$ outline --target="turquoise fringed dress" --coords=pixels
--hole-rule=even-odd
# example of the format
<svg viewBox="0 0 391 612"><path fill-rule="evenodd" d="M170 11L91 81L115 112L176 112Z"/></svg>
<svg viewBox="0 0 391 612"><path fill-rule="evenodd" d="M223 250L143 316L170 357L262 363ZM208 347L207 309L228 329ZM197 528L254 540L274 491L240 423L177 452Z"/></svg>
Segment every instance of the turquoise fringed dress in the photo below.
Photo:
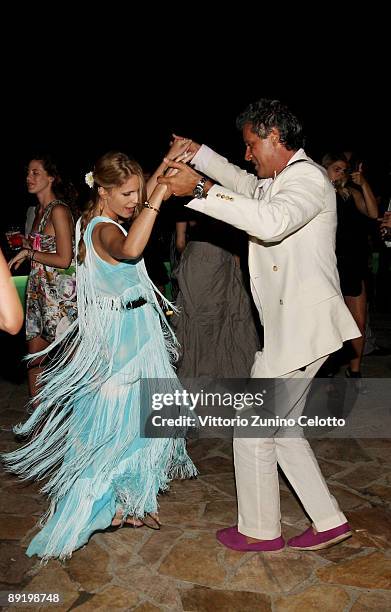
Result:
<svg viewBox="0 0 391 612"><path fill-rule="evenodd" d="M15 428L15 434L24 435L37 432L25 446L3 456L7 469L27 478L39 479L51 475L41 491L48 494L51 502L49 510L41 521L42 529L32 540L27 550L29 557L35 554L46 560L52 557L67 558L75 550L86 543L93 532L107 528L117 510L136 517L157 511L157 497L159 490L165 490L173 477L194 477L196 469L187 454L183 437L153 439L140 437L140 379L164 379L168 392L179 387L170 359L176 355L175 340L156 299L155 289L147 274L143 260L121 262L115 265L103 261L93 249L92 232L97 223L114 221L104 217L96 217L88 225L84 234L86 249L85 262L77 267L78 319L50 349L58 347L58 354L45 369L41 379L41 391L35 399L38 406L26 423ZM125 304L143 297L147 304L128 310Z"/></svg>

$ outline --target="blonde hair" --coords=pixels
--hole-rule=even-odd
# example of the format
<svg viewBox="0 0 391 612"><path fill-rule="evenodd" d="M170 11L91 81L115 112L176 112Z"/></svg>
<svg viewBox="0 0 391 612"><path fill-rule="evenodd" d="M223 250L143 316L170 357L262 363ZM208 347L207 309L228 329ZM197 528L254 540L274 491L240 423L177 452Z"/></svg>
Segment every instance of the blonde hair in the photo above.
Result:
<svg viewBox="0 0 391 612"><path fill-rule="evenodd" d="M341 161L347 164L347 167L349 167L349 161L343 153L328 153L323 156L322 161L322 166L327 170L334 162ZM351 193L350 189L346 185L349 180L345 173L345 178L333 182L336 192L346 201L350 197Z"/></svg>
<svg viewBox="0 0 391 612"><path fill-rule="evenodd" d="M133 219L139 214L146 199L146 190L145 181L141 167L134 159L129 158L126 154L116 151L112 151L105 154L97 161L93 170L93 174L94 184L92 190L92 194L81 217L80 224L80 238L78 246L78 263L83 264L86 254L86 248L83 236L86 228L90 221L96 216L100 215L103 210L98 210L98 205L100 198L98 191L99 186L109 190L115 187L119 187L125 183L133 174L139 178L138 204L134 213Z"/></svg>

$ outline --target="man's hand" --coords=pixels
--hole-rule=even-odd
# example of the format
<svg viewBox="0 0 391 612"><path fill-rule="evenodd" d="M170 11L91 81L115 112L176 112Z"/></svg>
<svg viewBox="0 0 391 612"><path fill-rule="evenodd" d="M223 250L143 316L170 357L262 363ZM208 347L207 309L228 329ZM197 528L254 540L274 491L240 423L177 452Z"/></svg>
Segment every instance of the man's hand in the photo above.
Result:
<svg viewBox="0 0 391 612"><path fill-rule="evenodd" d="M165 198L166 199L172 195L181 196L192 196L194 189L201 177L202 176L186 164L181 162L171 161L165 158L165 162L170 169L175 169L176 171L175 175L171 175L171 171L168 170L167 174L158 178L158 183L167 185L167 190Z"/></svg>

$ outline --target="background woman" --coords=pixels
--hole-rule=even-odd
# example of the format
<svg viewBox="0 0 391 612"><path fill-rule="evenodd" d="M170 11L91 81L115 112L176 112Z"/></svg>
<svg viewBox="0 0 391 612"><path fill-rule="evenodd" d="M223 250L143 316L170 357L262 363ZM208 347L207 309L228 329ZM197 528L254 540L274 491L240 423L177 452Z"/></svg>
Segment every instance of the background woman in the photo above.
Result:
<svg viewBox="0 0 391 612"><path fill-rule="evenodd" d="M349 164L343 153L330 153L323 157L322 164L327 170L328 175L335 187L337 199L337 223L336 246L337 265L340 278L341 290L347 305L359 328L362 336L351 341L355 353L345 374L349 377L357 378L361 377L360 367L365 339L365 328L367 308L367 297L365 283L368 266L368 226L366 222L366 217L376 219L378 215L378 207L376 199L367 181L362 173L361 164L358 170L349 173Z"/></svg>
<svg viewBox="0 0 391 612"><path fill-rule="evenodd" d="M34 194L38 200L28 248L24 248L9 262L9 266L17 269L24 260L31 259L31 269L27 286L26 313L26 336L29 354L38 353L49 346L77 316L76 303L76 283L73 257L74 241L74 221L70 206L76 197L76 193L71 185L65 185L55 163L50 155L36 155L29 163L27 171L27 187L30 194ZM37 378L42 370L41 363L43 358L37 358L29 363L28 376L30 396L35 396L37 392Z"/></svg>

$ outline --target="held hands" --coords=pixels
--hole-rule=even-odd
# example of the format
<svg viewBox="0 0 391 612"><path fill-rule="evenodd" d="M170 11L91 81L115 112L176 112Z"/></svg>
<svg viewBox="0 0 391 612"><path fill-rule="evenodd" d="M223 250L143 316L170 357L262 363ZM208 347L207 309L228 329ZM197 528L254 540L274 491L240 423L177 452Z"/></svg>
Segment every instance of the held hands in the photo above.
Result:
<svg viewBox="0 0 391 612"><path fill-rule="evenodd" d="M188 155L188 148L191 143L191 139L182 138L178 138L173 135L173 140L170 141L170 148L164 157L172 161L173 160L181 161L185 159ZM176 158L180 157L180 159Z"/></svg>
<svg viewBox="0 0 391 612"><path fill-rule="evenodd" d="M176 161L171 161L165 158L165 162L169 168L165 175L158 178L158 183L162 185L166 185L167 189L164 199L168 199L171 195L182 196L189 196L193 195L193 190L202 176L185 163Z"/></svg>
<svg viewBox="0 0 391 612"><path fill-rule="evenodd" d="M18 269L25 259L29 258L30 254L30 251L24 248L8 262L8 266L10 270L14 266L16 271Z"/></svg>
<svg viewBox="0 0 391 612"><path fill-rule="evenodd" d="M168 159L172 160L188 162L192 160L195 155L198 151L201 145L195 142L190 139L181 137L175 134L172 134L173 139L170 143L171 148L166 156ZM182 155L180 154L185 154L184 159L180 160L177 159L178 155Z"/></svg>

